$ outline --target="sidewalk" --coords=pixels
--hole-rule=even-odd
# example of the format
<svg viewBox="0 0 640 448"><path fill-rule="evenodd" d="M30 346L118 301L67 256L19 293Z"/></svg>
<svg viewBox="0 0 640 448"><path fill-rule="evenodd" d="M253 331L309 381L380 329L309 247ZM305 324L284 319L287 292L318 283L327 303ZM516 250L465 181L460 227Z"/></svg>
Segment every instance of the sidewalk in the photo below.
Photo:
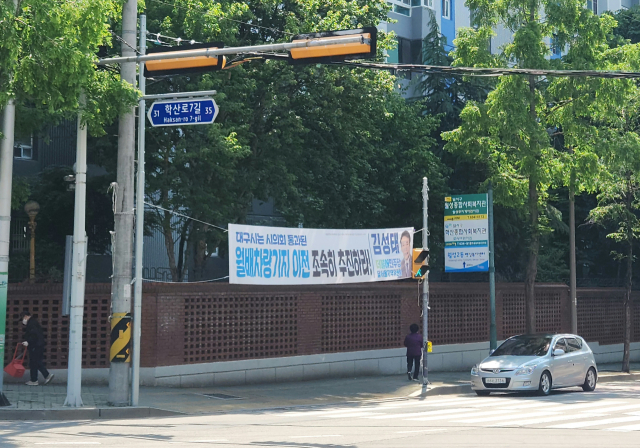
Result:
<svg viewBox="0 0 640 448"><path fill-rule="evenodd" d="M329 379L303 382L221 387L189 388L141 387L139 407L114 408L107 406L108 386L87 386L82 388L82 397L85 407L77 409L63 407L66 396L66 385L33 386L5 384L5 394L12 406L0 408L0 420L60 420L110 418L133 418L182 414L207 414L271 408L285 408L373 400L389 400L447 394L470 393L469 372L432 372L429 377L430 383L425 395L420 383L408 381L405 375ZM632 374L620 373L620 364L599 365L601 382L640 380L640 364L632 364Z"/></svg>

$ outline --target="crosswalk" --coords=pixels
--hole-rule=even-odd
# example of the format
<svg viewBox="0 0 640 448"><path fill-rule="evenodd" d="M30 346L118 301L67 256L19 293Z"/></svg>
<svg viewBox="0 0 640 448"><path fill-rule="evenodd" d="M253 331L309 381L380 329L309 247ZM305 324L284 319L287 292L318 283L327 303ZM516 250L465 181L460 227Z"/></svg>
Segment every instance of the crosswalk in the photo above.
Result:
<svg viewBox="0 0 640 448"><path fill-rule="evenodd" d="M422 425L430 430L446 429L453 427L524 427L558 429L592 429L623 432L640 431L640 397L617 399L594 394L571 393L545 397L517 396L509 395L482 397L469 396L431 397L421 400L415 399L381 402L372 402L354 406L344 405L321 409L281 412L278 417L284 419L326 421L339 425L341 421L350 421L358 420L364 425L399 425L403 421L407 425Z"/></svg>

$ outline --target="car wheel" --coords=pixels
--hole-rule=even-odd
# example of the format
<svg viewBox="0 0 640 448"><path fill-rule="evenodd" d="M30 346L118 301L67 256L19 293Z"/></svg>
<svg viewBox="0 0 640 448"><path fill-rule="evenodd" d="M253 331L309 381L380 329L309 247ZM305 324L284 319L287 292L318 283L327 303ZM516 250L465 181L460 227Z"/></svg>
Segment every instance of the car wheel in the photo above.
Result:
<svg viewBox="0 0 640 448"><path fill-rule="evenodd" d="M490 395L490 391L482 390L477 390L475 391L478 396L488 396Z"/></svg>
<svg viewBox="0 0 640 448"><path fill-rule="evenodd" d="M597 381L597 375L595 370L592 366L588 371L586 375L584 384L582 386L583 391L588 392L594 391L596 387Z"/></svg>
<svg viewBox="0 0 640 448"><path fill-rule="evenodd" d="M552 379L550 374L548 371L544 371L541 376L538 390L538 394L543 396L547 396L550 392L552 387Z"/></svg>

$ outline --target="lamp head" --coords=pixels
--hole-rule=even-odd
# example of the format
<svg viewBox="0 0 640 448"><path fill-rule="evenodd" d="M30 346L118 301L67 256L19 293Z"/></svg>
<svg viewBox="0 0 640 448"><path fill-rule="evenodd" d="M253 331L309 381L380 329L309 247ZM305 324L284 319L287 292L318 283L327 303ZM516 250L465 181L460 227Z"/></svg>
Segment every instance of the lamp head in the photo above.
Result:
<svg viewBox="0 0 640 448"><path fill-rule="evenodd" d="M30 217L35 217L38 213L40 209L40 208L39 204L35 201L31 200L25 204L24 210L29 216Z"/></svg>

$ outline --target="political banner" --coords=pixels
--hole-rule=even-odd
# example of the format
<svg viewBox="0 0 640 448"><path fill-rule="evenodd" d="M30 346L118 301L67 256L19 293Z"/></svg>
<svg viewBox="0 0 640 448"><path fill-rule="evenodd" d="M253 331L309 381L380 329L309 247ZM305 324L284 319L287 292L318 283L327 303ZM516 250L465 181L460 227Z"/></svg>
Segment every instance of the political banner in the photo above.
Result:
<svg viewBox="0 0 640 448"><path fill-rule="evenodd" d="M485 272L489 269L488 230L488 198L486 193L445 197L444 218L445 263L445 272Z"/></svg>
<svg viewBox="0 0 640 448"><path fill-rule="evenodd" d="M378 229L362 230L285 228L229 224L229 283L264 285L301 285L373 282L411 278L412 266L413 228Z"/></svg>

